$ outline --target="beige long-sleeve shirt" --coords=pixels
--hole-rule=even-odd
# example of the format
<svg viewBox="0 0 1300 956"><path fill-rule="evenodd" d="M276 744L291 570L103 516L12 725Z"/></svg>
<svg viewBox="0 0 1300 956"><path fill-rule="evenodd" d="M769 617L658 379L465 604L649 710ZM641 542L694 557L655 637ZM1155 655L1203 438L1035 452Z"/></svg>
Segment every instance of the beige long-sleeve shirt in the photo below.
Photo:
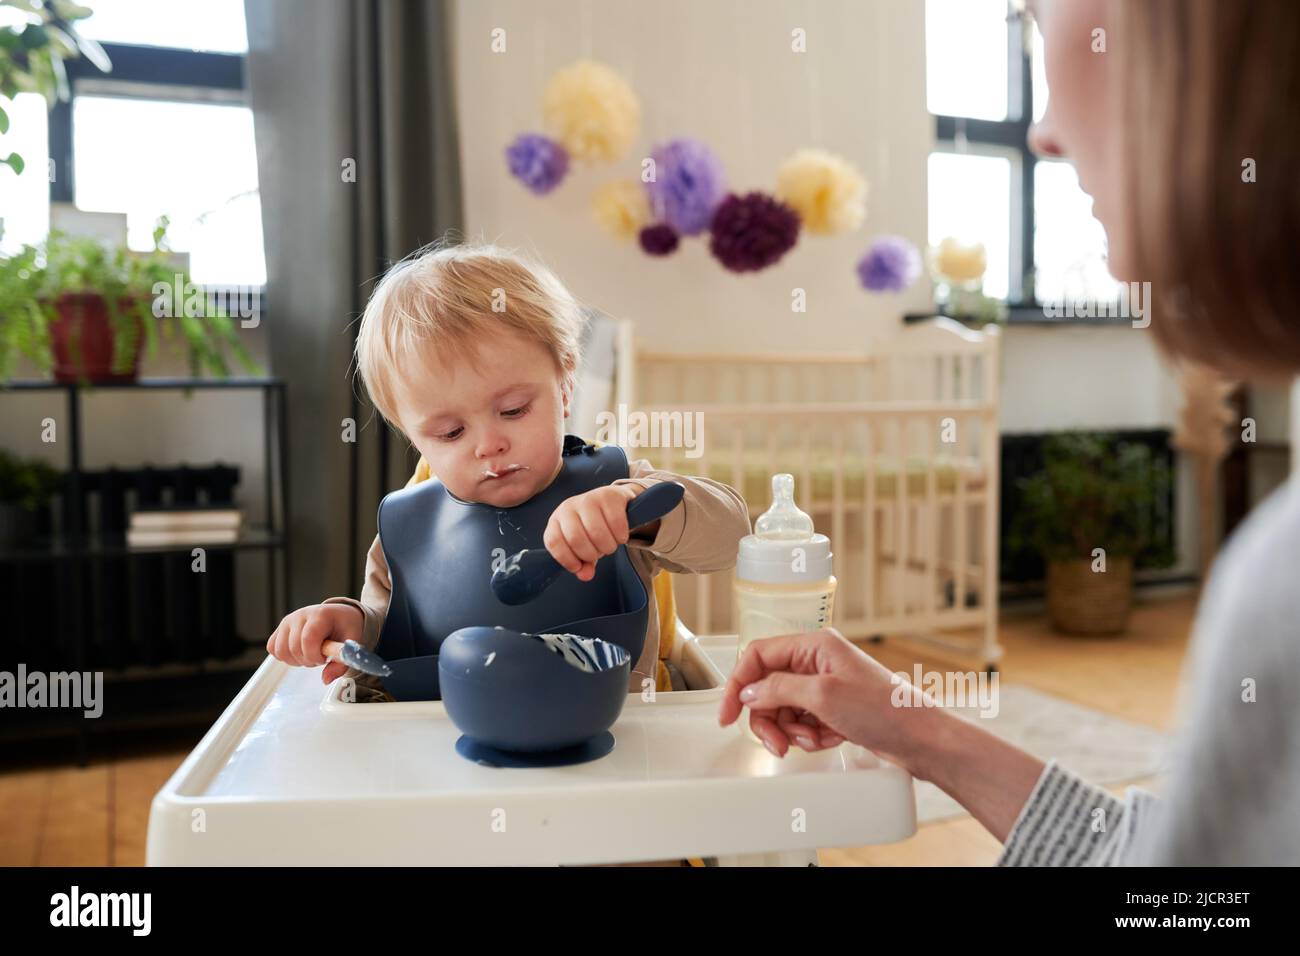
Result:
<svg viewBox="0 0 1300 956"><path fill-rule="evenodd" d="M720 482L701 477L689 477L654 469L648 460L639 459L629 463L629 478L616 480L613 485L636 484L644 490L661 481L675 481L686 489L681 503L661 519L653 540L633 536L627 544L629 555L650 599L646 638L639 659L633 664L628 691L640 693L647 678L654 685L659 649L658 607L654 597L653 576L663 570L675 573L710 573L735 566L740 539L750 532L748 509L739 492ZM391 597L391 579L378 536L370 547L360 600L345 596L330 597L324 603L344 603L357 607L365 618L363 645L375 650ZM347 674L364 687L375 688L379 682L350 669ZM419 469L407 486L421 479Z"/></svg>

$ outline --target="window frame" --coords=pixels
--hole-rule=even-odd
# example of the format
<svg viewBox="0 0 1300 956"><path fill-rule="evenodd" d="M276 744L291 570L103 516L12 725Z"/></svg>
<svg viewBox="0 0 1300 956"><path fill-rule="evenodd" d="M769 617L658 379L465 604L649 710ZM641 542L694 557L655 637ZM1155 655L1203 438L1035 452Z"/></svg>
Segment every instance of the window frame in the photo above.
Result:
<svg viewBox="0 0 1300 956"><path fill-rule="evenodd" d="M987 157L1006 160L1008 164L1008 195L1009 205L1007 210L1008 232L1008 291L1005 300L1010 306L1015 298L1015 307L1019 307L1020 287L1011 281L1012 274L1017 264L1024 261L1023 248L1023 238L1020 231L1020 218L1024 202L1018 188L1018 180L1022 177L1025 160L1021 152L1009 144L968 138L965 148L959 150L955 141L951 143L938 140L926 158L937 153L953 156Z"/></svg>
<svg viewBox="0 0 1300 956"><path fill-rule="evenodd" d="M1043 310L1032 290L1034 235L1034 215L1035 165L1038 159L1027 143L1033 112L1032 64L1025 33L1026 23L1008 2L1007 9L1007 78L1007 120L992 120L935 114L935 150L960 153L966 144L978 144L1018 155L1019 162L1012 161L1011 248L1008 255L1011 273L1008 277L1008 293L1005 301L1010 312L1035 311L1041 319Z"/></svg>
<svg viewBox="0 0 1300 956"><path fill-rule="evenodd" d="M163 99L185 102L216 100L247 105L246 55L237 53L221 53L165 47L106 42L101 44L112 64L111 72L102 72L83 56L65 63L70 89L69 97L56 103L49 115L48 137L49 155L54 162L56 174L50 185L50 202L74 202L75 184L73 109L79 86L90 84L94 88L84 90L85 95L103 95L139 99Z"/></svg>

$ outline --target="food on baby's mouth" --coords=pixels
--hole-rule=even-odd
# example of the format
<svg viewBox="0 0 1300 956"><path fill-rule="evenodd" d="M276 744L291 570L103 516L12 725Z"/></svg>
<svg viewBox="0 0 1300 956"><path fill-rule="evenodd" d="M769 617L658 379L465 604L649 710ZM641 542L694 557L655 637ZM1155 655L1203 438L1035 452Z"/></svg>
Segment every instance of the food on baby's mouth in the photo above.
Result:
<svg viewBox="0 0 1300 956"><path fill-rule="evenodd" d="M506 466L499 472L489 468L485 468L482 474L482 479L495 479L508 476L519 471L530 470L529 466L517 464L511 464Z"/></svg>

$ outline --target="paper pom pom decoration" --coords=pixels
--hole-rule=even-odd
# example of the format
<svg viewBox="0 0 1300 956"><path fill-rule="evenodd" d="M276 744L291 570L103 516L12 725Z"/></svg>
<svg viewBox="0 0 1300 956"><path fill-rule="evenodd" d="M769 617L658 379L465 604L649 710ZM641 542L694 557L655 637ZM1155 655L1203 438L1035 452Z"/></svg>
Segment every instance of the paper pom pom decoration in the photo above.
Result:
<svg viewBox="0 0 1300 956"><path fill-rule="evenodd" d="M644 228L640 231L639 240L642 250L651 256L667 256L676 250L679 244L679 237L677 233L672 227L665 224L656 224Z"/></svg>
<svg viewBox="0 0 1300 956"><path fill-rule="evenodd" d="M910 287L922 272L922 258L917 248L905 238L887 235L877 238L857 265L857 271L862 285L872 292L900 292Z"/></svg>
<svg viewBox="0 0 1300 956"><path fill-rule="evenodd" d="M620 75L607 65L593 61L580 61L554 74L543 95L543 113L547 129L567 150L572 159L583 162L614 162L625 154L639 134L641 109L636 94Z"/></svg>
<svg viewBox="0 0 1300 956"><path fill-rule="evenodd" d="M568 153L561 144L541 134L525 133L519 135L506 149L507 164L512 175L523 183L533 194L544 195L551 191L562 182L569 169Z"/></svg>
<svg viewBox="0 0 1300 956"><path fill-rule="evenodd" d="M797 242L801 228L825 235L856 229L865 218L866 180L850 162L826 151L812 148L795 151L779 168L775 193L755 191L742 195L728 192L723 164L711 148L699 139L679 136L652 148L653 177L647 181L626 179L604 183L590 199L593 217L610 236L623 241L636 241L647 255L661 257L674 253L684 238L708 233L711 254L730 272L759 271L779 261ZM546 135L534 132L519 134L505 149L509 173L536 195L550 194L564 181L572 163L616 162L625 156L640 135L641 105L631 86L611 66L592 60L581 60L553 74L543 91L542 106ZM857 265L862 283L874 291L902 290L914 281L919 271L917 250L899 237L880 237ZM964 275L963 269L949 262L939 267ZM978 272L983 273L983 248Z"/></svg>
<svg viewBox="0 0 1300 956"><path fill-rule="evenodd" d="M866 181L856 168L844 159L822 150L802 148L782 164L778 172L775 194L797 212L806 230L818 234L833 234L857 229L865 218Z"/></svg>
<svg viewBox="0 0 1300 956"><path fill-rule="evenodd" d="M950 237L944 239L931 253L931 268L938 278L954 284L974 284L983 277L987 267L985 247L980 243L966 245Z"/></svg>
<svg viewBox="0 0 1300 956"><path fill-rule="evenodd" d="M710 227L714 212L727 193L723 167L716 155L707 145L697 139L679 138L654 148L651 154L654 164L654 180L646 183L652 211L656 219L672 227L678 234L692 236L705 231Z"/></svg>
<svg viewBox="0 0 1300 956"><path fill-rule="evenodd" d="M650 220L649 202L640 182L631 179L610 181L598 188L592 198L592 212L597 222L613 237L624 241L633 239Z"/></svg>
<svg viewBox="0 0 1300 956"><path fill-rule="evenodd" d="M800 225L799 217L794 210L770 196L754 191L742 196L730 194L719 205L712 224L710 250L723 266L733 272L757 271L777 262L797 241Z"/></svg>

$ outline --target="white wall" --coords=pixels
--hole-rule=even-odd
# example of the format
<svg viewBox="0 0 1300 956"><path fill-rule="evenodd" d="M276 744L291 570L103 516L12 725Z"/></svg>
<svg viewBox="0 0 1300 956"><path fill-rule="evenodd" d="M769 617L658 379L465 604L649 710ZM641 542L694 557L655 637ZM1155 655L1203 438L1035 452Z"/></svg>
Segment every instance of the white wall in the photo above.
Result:
<svg viewBox="0 0 1300 956"><path fill-rule="evenodd" d="M899 233L921 244L926 238L925 160L934 132L925 105L924 4L914 0L785 2L778 0L663 0L650 5L636 0L528 2L524 0L459 0L456 8L457 76L468 234L533 250L559 273L580 299L613 315L636 320L638 337L657 349L781 348L827 350L865 344L898 325L903 312L925 308L929 293L921 284L905 296L872 296L858 285L854 265L875 233ZM818 144L856 162L870 183L867 224L854 234L838 237L804 236L782 262L758 275L735 276L721 268L698 237L661 262L606 236L590 217L589 196L605 180L635 176L653 143L684 135L703 138L719 153L735 190L772 189L779 164L797 148ZM548 197L536 198L508 176L502 151L516 133L541 128L541 94L548 77L587 53L621 71L640 95L643 111L642 136L620 164L580 170ZM809 310L797 315L790 308L793 288L806 289ZM491 30L506 29L506 53L491 52ZM791 52L791 31L806 30L807 53Z"/></svg>
<svg viewBox="0 0 1300 956"><path fill-rule="evenodd" d="M1156 348L1150 332L1126 326L1051 326L1011 325L1004 332L1001 424L1004 432L1041 432L1070 427L1132 429L1175 426L1181 401L1179 387Z"/></svg>

